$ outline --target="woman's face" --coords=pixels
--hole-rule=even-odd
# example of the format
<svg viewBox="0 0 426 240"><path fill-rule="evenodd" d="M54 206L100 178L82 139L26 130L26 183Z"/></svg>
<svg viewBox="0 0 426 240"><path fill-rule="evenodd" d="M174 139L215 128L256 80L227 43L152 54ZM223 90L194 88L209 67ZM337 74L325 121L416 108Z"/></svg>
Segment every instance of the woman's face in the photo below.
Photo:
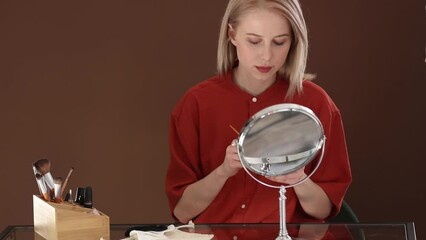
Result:
<svg viewBox="0 0 426 240"><path fill-rule="evenodd" d="M238 71L247 78L264 81L275 80L275 75L285 62L291 45L291 37L292 29L287 19L274 12L264 9L258 9L249 12L241 16L238 20L238 24L234 29L230 26L229 35L232 43L235 45L239 62Z"/></svg>

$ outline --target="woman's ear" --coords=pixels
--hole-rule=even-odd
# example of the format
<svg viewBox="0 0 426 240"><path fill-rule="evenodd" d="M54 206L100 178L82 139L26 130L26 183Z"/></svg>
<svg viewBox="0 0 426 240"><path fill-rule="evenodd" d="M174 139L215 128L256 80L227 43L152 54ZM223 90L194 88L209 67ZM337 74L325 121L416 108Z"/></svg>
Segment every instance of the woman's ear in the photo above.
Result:
<svg viewBox="0 0 426 240"><path fill-rule="evenodd" d="M228 37L234 46L235 44L236 46L235 39L235 31L231 24L228 24Z"/></svg>

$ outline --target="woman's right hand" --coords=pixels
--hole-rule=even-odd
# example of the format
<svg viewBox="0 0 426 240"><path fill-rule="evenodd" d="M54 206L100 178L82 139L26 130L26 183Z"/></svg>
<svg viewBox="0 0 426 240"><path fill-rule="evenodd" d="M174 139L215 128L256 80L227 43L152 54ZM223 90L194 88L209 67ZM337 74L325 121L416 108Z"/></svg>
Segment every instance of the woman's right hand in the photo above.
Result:
<svg viewBox="0 0 426 240"><path fill-rule="evenodd" d="M229 146L227 146L226 150L226 154L224 160L224 162L220 165L218 171L220 168L220 174L226 177L230 177L235 175L242 167L242 164L239 158L237 151L237 140L234 139Z"/></svg>
<svg viewBox="0 0 426 240"><path fill-rule="evenodd" d="M228 147L227 145L225 157L223 163L212 172L205 177L187 186L173 211L174 214L180 222L185 223L192 219L193 219L206 209L213 201L222 189L228 178L235 175L242 167L242 165L239 159L237 151L236 140L233 140Z"/></svg>

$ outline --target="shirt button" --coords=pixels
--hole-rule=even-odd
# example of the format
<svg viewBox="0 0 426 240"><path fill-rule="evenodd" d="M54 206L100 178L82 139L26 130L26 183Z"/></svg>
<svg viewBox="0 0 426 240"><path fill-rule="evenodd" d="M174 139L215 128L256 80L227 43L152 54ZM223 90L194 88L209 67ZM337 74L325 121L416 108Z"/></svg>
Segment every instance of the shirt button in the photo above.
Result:
<svg viewBox="0 0 426 240"><path fill-rule="evenodd" d="M253 97L252 100L252 102L257 102L257 98L255 97Z"/></svg>
<svg viewBox="0 0 426 240"><path fill-rule="evenodd" d="M232 236L234 237L231 239L236 240L239 238L237 236Z"/></svg>
<svg viewBox="0 0 426 240"><path fill-rule="evenodd" d="M242 204L241 207L243 209L247 206L244 204Z"/></svg>

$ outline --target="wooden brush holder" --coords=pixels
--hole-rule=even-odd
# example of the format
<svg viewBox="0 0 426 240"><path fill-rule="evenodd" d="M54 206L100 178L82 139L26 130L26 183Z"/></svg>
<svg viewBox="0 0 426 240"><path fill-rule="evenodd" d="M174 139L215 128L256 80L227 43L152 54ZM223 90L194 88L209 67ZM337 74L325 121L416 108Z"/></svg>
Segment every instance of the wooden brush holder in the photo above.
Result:
<svg viewBox="0 0 426 240"><path fill-rule="evenodd" d="M34 226L34 231L42 237L49 240L76 240L80 239L89 240L93 239L100 240L110 240L110 224L109 217L101 212L100 215L92 214L92 209L65 202L61 203L47 202L39 196L34 195L33 198Z"/></svg>

